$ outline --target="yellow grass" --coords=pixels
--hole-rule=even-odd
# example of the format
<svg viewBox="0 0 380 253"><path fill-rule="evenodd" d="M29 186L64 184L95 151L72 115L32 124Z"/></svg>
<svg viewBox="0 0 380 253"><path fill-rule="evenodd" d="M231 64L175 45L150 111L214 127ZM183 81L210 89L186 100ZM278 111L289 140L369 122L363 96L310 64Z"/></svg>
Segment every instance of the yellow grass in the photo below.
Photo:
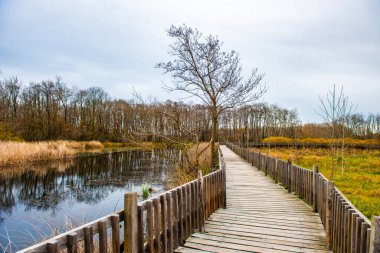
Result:
<svg viewBox="0 0 380 253"><path fill-rule="evenodd" d="M0 165L17 164L32 161L58 159L72 156L79 152L83 151L87 149L100 149L104 147L100 142L96 141L85 142L69 141L56 141L34 142L13 142L7 141L5 142L0 142Z"/></svg>
<svg viewBox="0 0 380 253"><path fill-rule="evenodd" d="M373 215L380 215L380 150L372 149L361 149L349 148L345 151L344 158L344 173L342 173L341 164L342 157L340 151L337 155L336 160L334 176L334 183L360 211L369 218ZM284 160L290 159L293 163L308 169L312 169L313 165L318 165L320 172L331 180L332 169L332 159L330 155L330 149L314 148L302 148L298 149L294 148L262 148L261 151L265 153L269 151L270 156L277 157Z"/></svg>
<svg viewBox="0 0 380 253"><path fill-rule="evenodd" d="M169 182L166 186L168 189L188 182L195 179L198 174L198 170L202 170L203 176L211 172L211 146L207 143L200 143L199 146L195 144L185 151L188 154L190 165L185 167L180 164L177 164L176 168L173 173L172 177L174 180L173 182ZM206 150L203 153L202 150Z"/></svg>
<svg viewBox="0 0 380 253"><path fill-rule="evenodd" d="M342 139L317 138L310 138L296 139L285 137L278 136L274 136L272 137L268 137L263 139L261 142L266 143L270 143L287 144L291 145L295 143L316 144L329 144L333 143L336 144L340 144L342 141ZM380 140L374 139L367 139L363 140L350 138L344 138L344 141L346 145L361 145L365 146L380 145Z"/></svg>

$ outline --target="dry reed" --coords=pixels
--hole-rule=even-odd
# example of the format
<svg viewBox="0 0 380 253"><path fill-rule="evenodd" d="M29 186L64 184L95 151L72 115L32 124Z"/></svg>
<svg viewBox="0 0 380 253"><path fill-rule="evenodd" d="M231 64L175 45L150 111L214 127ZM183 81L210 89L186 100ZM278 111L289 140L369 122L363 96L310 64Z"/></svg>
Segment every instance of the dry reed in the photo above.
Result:
<svg viewBox="0 0 380 253"><path fill-rule="evenodd" d="M83 151L87 149L100 149L104 147L100 142L96 141L85 142L67 141L57 141L35 142L8 142L0 142L0 165L18 164L31 161L48 160L64 158L72 156L79 152Z"/></svg>
<svg viewBox="0 0 380 253"><path fill-rule="evenodd" d="M183 152L187 152L188 160L188 164L177 164L172 177L174 181L167 184L166 188L172 188L178 185L180 185L195 179L198 174L198 170L202 170L203 176L211 172L211 147L209 143L199 143L193 145L188 149Z"/></svg>

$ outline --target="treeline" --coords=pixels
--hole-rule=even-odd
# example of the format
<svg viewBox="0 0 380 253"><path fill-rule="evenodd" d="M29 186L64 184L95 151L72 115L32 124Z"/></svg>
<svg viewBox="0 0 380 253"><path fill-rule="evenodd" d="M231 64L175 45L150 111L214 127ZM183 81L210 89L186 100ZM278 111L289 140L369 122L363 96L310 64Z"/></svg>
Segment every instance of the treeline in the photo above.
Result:
<svg viewBox="0 0 380 253"><path fill-rule="evenodd" d="M211 118L208 106L169 101L163 102L152 100L148 102L138 98L127 100L112 98L104 89L97 87L91 87L87 89L70 88L58 77L54 80L47 80L39 82L31 82L28 86L23 86L17 77L0 80L0 139L16 139L20 138L31 141L63 139L113 141L124 142L132 140L157 141L168 139L175 140L190 140L209 141L211 133ZM240 140L258 141L271 136L282 136L291 138L324 137L329 130L325 124L310 124L302 125L296 110L291 110L274 105L262 103L249 106L226 110L219 119L219 140L242 141ZM365 116L361 114L354 114L346 121L346 137L366 139L378 137L380 130L380 114Z"/></svg>
<svg viewBox="0 0 380 253"><path fill-rule="evenodd" d="M263 103L229 110L223 115L220 124L222 135L225 139L234 142L259 142L268 137L279 136L295 139L318 138L330 138L332 127L325 123L312 123L304 124L300 121L296 110L291 110L274 105L270 105ZM360 113L350 114L344 121L338 119L334 126L334 131L336 131L338 136L344 132L344 138L365 139L380 139L380 114L370 114L366 116Z"/></svg>
<svg viewBox="0 0 380 253"><path fill-rule="evenodd" d="M131 100L113 99L104 89L97 87L91 87L87 89L69 88L59 77L54 80L49 80L38 82L33 82L26 86L22 86L19 78L13 77L0 81L0 130L4 139L10 139L18 137L28 141L61 139L115 141L127 141L137 138L148 141L156 141L166 137L176 139L189 139L193 138L187 132L196 132L200 139L209 140L209 136L211 121L207 107L200 105L191 105L169 101L165 102L151 101L147 103L136 98Z"/></svg>

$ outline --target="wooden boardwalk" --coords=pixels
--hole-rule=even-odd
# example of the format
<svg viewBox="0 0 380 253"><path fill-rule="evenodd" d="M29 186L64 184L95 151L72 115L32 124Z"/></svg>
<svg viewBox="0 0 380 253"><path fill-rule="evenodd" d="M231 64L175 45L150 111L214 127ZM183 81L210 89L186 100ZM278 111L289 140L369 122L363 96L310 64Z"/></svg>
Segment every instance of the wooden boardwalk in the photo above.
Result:
<svg viewBox="0 0 380 253"><path fill-rule="evenodd" d="M318 214L312 212L312 208L296 196L287 192L282 186L275 184L273 180L266 176L230 150L225 146L221 146L226 164L227 192L227 208L217 210L206 222L205 233L194 233L182 247L177 248L176 252L303 252L328 252L325 242L325 232Z"/></svg>

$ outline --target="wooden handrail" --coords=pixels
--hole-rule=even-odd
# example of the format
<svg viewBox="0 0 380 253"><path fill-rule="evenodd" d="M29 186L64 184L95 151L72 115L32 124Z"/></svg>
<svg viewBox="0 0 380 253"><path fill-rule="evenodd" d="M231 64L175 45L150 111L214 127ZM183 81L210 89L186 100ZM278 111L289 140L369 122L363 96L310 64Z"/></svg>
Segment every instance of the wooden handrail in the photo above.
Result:
<svg viewBox="0 0 380 253"><path fill-rule="evenodd" d="M236 153L239 154L249 162L260 170L288 189L289 193L295 193L307 203L313 206L313 211L318 213L325 228L326 236L326 245L335 252L369 252L371 253L380 252L380 217L373 217L372 225L368 218L363 215L344 195L338 188L315 168L313 171L267 155L262 155L261 152L254 152L231 143L225 144Z"/></svg>
<svg viewBox="0 0 380 253"><path fill-rule="evenodd" d="M205 222L216 209L226 207L225 163L222 152L219 147L219 169L204 176L200 172L198 178L137 204L137 193L126 193L124 200L124 209L98 219L22 250L18 253L57 252L67 249L67 253L77 252L79 247L83 247L85 252L93 252L96 246L99 252L107 252L107 247L112 247L112 252L153 252L171 252L179 246L184 244L185 240L195 231L203 232ZM124 239L122 243L120 236L120 225L124 225ZM98 243L94 243L94 236L98 236ZM109 237L106 233L111 233Z"/></svg>

